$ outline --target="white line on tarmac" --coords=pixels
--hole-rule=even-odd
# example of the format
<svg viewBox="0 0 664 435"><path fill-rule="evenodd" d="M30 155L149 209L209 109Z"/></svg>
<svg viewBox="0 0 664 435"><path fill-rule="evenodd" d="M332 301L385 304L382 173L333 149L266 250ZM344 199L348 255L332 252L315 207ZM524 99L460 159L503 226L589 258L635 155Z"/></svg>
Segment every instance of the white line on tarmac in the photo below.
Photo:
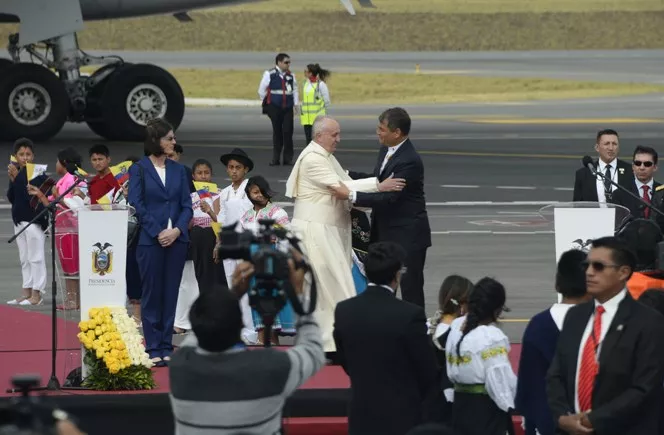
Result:
<svg viewBox="0 0 664 435"><path fill-rule="evenodd" d="M534 190L537 188L534 186L496 186L494 187L498 189L517 190Z"/></svg>
<svg viewBox="0 0 664 435"><path fill-rule="evenodd" d="M477 185L442 185L439 187L448 188L478 188L481 186Z"/></svg>
<svg viewBox="0 0 664 435"><path fill-rule="evenodd" d="M554 231L493 231L485 230L487 231L477 230L452 230L448 231L432 231L431 234L434 235L500 235L543 235L554 234Z"/></svg>

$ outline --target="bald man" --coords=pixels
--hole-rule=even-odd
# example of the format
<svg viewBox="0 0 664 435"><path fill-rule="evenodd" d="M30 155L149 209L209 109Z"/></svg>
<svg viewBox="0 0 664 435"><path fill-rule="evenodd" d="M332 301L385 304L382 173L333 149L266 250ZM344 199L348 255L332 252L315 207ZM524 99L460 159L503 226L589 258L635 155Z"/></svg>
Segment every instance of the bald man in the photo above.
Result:
<svg viewBox="0 0 664 435"><path fill-rule="evenodd" d="M317 280L318 300L315 315L322 331L324 348L327 353L336 351L333 335L334 311L337 303L356 295L352 272L352 240L350 211L353 205L350 201L337 199L328 188L332 186L339 186L342 181L351 191L351 197L357 192L399 191L404 188L404 180L391 178L379 183L376 177L354 180L350 178L333 155L340 141L340 124L330 116L319 116L312 125L312 141L300 154L287 181L286 196L294 199L294 209L291 227L302 240L302 244L311 263Z"/></svg>

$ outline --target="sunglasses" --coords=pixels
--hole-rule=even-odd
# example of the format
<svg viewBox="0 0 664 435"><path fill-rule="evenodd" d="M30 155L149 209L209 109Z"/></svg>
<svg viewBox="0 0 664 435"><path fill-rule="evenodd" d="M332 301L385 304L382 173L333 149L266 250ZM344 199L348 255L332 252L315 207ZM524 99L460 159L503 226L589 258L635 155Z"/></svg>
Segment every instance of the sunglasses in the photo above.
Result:
<svg viewBox="0 0 664 435"><path fill-rule="evenodd" d="M651 161L647 161L643 162L643 161L634 160L633 163L635 166L639 167L643 165L643 166L647 167L651 167L655 164Z"/></svg>
<svg viewBox="0 0 664 435"><path fill-rule="evenodd" d="M601 262L597 261L590 262L586 261L585 261L581 263L581 265L584 270L587 270L589 266L593 268L595 271L600 272L604 271L607 268L617 268L621 267L619 265L605 264Z"/></svg>

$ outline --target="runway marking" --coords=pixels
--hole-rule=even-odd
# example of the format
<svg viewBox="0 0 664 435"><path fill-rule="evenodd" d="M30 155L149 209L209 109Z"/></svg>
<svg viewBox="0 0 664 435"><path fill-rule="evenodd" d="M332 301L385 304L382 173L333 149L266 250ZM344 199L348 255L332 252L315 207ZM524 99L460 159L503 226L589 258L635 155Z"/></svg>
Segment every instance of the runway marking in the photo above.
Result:
<svg viewBox="0 0 664 435"><path fill-rule="evenodd" d="M544 124L548 125L565 124L628 124L660 123L664 122L662 119L646 118L561 118L535 119L531 118L513 119L498 119L476 118L468 118L464 120L460 119L458 121L465 121L473 123L496 124L514 124L518 125L523 124Z"/></svg>
<svg viewBox="0 0 664 435"><path fill-rule="evenodd" d="M553 189L559 191L572 191L575 189L572 187L557 187Z"/></svg>
<svg viewBox="0 0 664 435"><path fill-rule="evenodd" d="M481 186L477 185L442 185L439 187L448 188L478 188Z"/></svg>
<svg viewBox="0 0 664 435"><path fill-rule="evenodd" d="M500 189L517 190L534 190L537 188L534 186L495 186L496 189Z"/></svg>
<svg viewBox="0 0 664 435"><path fill-rule="evenodd" d="M518 153L482 152L448 151L426 150L418 150L419 155L436 155L462 157L490 157L513 158L551 159L581 159L583 155L557 154ZM240 147L244 149L265 150L272 151L272 146L248 145L226 145L220 146L217 144L187 144L192 148L214 148L218 150L221 148L227 148L231 149L236 147ZM378 153L378 148L340 148L334 152L347 153ZM304 148L296 148L296 151L300 151Z"/></svg>

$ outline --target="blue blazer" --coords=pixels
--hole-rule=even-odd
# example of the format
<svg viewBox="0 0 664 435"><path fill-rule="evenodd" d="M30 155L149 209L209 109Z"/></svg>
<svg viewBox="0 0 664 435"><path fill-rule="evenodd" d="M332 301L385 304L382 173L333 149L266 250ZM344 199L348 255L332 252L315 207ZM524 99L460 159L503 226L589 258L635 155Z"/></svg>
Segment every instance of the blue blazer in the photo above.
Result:
<svg viewBox="0 0 664 435"><path fill-rule="evenodd" d="M176 241L189 243L189 223L193 216L192 204L186 170L184 166L169 159L166 160L166 185L163 184L155 168L147 155L129 168L129 184L128 201L135 209L136 215L142 225L137 245L151 245L158 244L157 235L167 227L168 219L171 219L173 228L180 228L181 234ZM145 192L143 192L140 169L138 165L143 166Z"/></svg>

